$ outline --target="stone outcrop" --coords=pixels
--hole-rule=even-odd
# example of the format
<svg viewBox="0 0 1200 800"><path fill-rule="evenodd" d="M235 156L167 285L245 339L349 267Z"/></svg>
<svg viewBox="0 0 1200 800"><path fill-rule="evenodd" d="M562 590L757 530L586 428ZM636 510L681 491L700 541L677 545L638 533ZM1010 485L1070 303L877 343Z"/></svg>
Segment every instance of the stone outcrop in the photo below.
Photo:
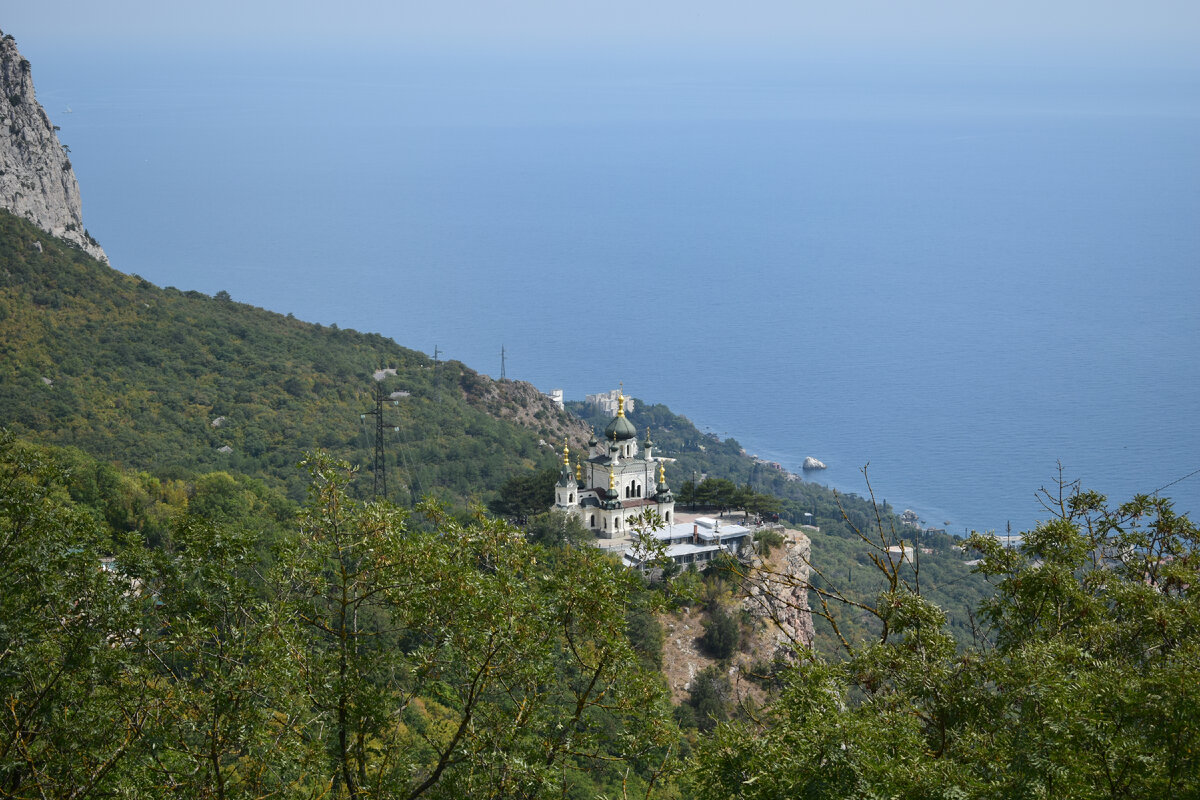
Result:
<svg viewBox="0 0 1200 800"><path fill-rule="evenodd" d="M780 528L785 543L773 549L768 557L755 556L747 567L738 590L728 602L730 614L745 611L753 621L743 628L740 649L724 665L733 690L733 703L738 704L750 697L760 704L765 701L761 690L749 677L778 656L790 657L799 649L812 648L815 635L809 601L811 542L801 531ZM687 698L694 677L710 666L723 663L705 653L700 643L704 630L704 613L699 609L685 608L678 612L659 615L664 632L663 669L674 703L680 703Z"/></svg>
<svg viewBox="0 0 1200 800"><path fill-rule="evenodd" d="M79 188L66 149L57 139L56 129L35 97L30 64L19 52L12 35L1 35L0 40L0 196L0 206L32 222L50 234L70 242L104 263L108 262L105 252L83 227Z"/></svg>
<svg viewBox="0 0 1200 800"><path fill-rule="evenodd" d="M811 647L815 636L809 598L811 543L808 537L799 531L787 530L784 534L784 545L781 553L774 553L753 571L747 585L743 608L752 615L764 621L764 631L775 651L789 651L794 647Z"/></svg>
<svg viewBox="0 0 1200 800"><path fill-rule="evenodd" d="M827 468L825 464L816 458L810 456L805 459L802 466L802 469L807 470L821 470Z"/></svg>
<svg viewBox="0 0 1200 800"><path fill-rule="evenodd" d="M589 425L569 412L559 408L553 400L527 381L494 380L488 376L466 369L458 362L445 362L442 368L458 370L460 388L467 403L499 419L510 421L538 434L548 446L560 450L564 440L568 442L572 453L585 453L592 430Z"/></svg>

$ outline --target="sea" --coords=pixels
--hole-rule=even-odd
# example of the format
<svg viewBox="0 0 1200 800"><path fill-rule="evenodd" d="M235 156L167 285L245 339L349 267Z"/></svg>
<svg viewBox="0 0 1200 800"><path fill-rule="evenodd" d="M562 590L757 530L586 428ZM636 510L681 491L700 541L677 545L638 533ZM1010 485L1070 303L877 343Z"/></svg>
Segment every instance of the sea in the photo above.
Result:
<svg viewBox="0 0 1200 800"><path fill-rule="evenodd" d="M1071 480L1119 501L1160 490L1182 512L1200 513L1200 70L1184 65L962 55L945 61L805 53L457 52L268 46L240 49L63 47L18 41L32 65L39 98L67 146L82 189L85 223L119 269L163 285L215 294L329 325L381 333L408 347L574 398L618 388L687 416L701 429L796 473L808 455L829 466L804 478L883 500L949 532L1026 530L1049 515L1037 493Z"/></svg>

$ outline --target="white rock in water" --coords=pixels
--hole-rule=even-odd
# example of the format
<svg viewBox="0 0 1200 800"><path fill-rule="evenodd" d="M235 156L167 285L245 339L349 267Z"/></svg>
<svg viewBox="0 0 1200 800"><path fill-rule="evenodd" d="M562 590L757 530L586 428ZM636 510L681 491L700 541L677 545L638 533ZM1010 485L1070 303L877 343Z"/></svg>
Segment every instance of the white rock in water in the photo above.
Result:
<svg viewBox="0 0 1200 800"><path fill-rule="evenodd" d="M802 466L803 470L815 470L826 469L827 467L824 463L817 459L810 456L805 459Z"/></svg>

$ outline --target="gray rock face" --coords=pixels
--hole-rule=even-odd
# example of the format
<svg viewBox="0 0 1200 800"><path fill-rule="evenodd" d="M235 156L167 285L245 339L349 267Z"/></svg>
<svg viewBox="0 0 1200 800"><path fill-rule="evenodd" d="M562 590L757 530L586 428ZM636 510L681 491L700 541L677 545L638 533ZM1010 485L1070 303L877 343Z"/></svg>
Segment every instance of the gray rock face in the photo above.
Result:
<svg viewBox="0 0 1200 800"><path fill-rule="evenodd" d="M106 263L108 259L103 250L86 232L82 220L79 188L65 148L58 140L55 128L35 97L30 64L21 55L11 34L0 37L0 178L0 206L32 222L49 233L73 243L94 257Z"/></svg>
<svg viewBox="0 0 1200 800"><path fill-rule="evenodd" d="M827 468L825 464L816 458L810 456L805 459L802 466L802 470L819 470Z"/></svg>
<svg viewBox="0 0 1200 800"><path fill-rule="evenodd" d="M743 607L753 616L773 622L775 648L788 653L792 647L809 648L816 637L808 598L811 556L811 540L799 531L790 531L786 534L784 555L777 571L759 570L749 584Z"/></svg>

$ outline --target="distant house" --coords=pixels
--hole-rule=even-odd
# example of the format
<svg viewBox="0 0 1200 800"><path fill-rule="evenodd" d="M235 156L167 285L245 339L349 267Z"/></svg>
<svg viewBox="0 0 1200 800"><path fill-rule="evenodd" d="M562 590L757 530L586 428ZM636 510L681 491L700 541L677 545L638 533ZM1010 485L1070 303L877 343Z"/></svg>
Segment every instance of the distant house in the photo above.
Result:
<svg viewBox="0 0 1200 800"><path fill-rule="evenodd" d="M617 415L620 407L630 414L634 411L634 398L624 397L621 390L613 390L609 392L586 395L585 402L610 415Z"/></svg>

